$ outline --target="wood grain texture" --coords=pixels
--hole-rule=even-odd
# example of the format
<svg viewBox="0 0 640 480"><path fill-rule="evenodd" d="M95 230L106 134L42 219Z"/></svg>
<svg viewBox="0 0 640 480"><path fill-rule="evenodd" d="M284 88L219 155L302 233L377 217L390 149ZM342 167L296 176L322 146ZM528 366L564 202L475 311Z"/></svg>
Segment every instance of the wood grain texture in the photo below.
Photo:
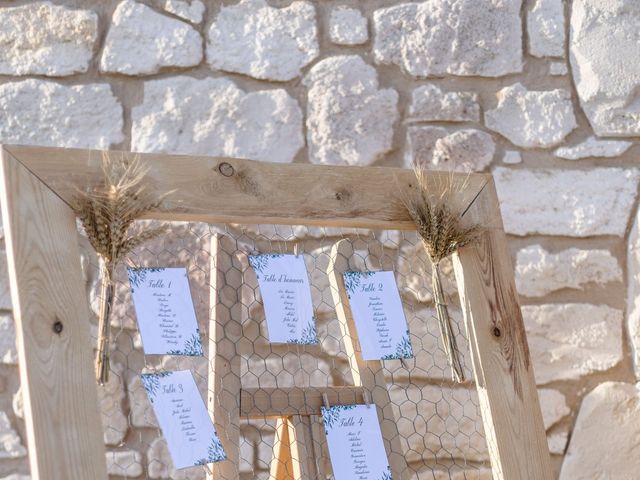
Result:
<svg viewBox="0 0 640 480"><path fill-rule="evenodd" d="M318 415L310 415L311 431L311 438L316 471L316 478L322 480L327 478L326 463L328 460L328 448L322 417ZM360 402L351 402L355 404Z"/></svg>
<svg viewBox="0 0 640 480"><path fill-rule="evenodd" d="M227 456L228 460L212 464L208 480L237 480L239 476L240 450L240 423L241 357L236 348L242 335L240 302L238 297L242 280L242 276L237 259L235 243L226 236L214 235L211 241L211 275L210 304L212 311L209 327L209 357L210 365L208 383L208 402L209 412Z"/></svg>
<svg viewBox="0 0 640 480"><path fill-rule="evenodd" d="M323 394L327 395L328 402L333 405L363 403L363 387L329 387L325 388L313 387L305 388L293 387L291 388L254 388L241 390L241 401L240 416L250 418L269 418L296 415L320 415L320 408L323 404Z"/></svg>
<svg viewBox="0 0 640 480"><path fill-rule="evenodd" d="M31 474L33 480L102 480L107 478L102 426L95 379L93 373L93 355L90 337L90 317L81 270L74 213L61 200L2 148L0 173L2 214L6 240L9 272L16 329ZM52 326L59 321L63 330L57 334Z"/></svg>
<svg viewBox="0 0 640 480"><path fill-rule="evenodd" d="M345 239L338 242L332 247L327 272L329 278L331 293L336 309L337 317L340 325L345 351L349 360L352 377L355 385L367 390L372 401L376 407L387 454L392 473L394 479L401 480L409 478L410 474L400 440L400 436L392 406L381 361L367 361L363 360L355 323L348 305L348 296L345 288L342 274L347 271L356 270L350 262L354 255L353 246L349 240Z"/></svg>
<svg viewBox="0 0 640 480"><path fill-rule="evenodd" d="M402 201L403 196L416 188L414 175L411 170L379 167L355 167L300 164L278 164L235 159L177 155L140 154L153 167L149 177L155 188L163 192L175 190L162 211L150 212L149 218L200 221L211 223L254 223L296 224L413 230L413 226ZM78 189L100 178L100 166L101 152L86 150L17 146L9 146L9 150L36 175L68 202ZM444 178L452 177L455 184L467 183L467 190L452 202L467 205L488 179L485 174L454 174L434 172L427 177L435 190L442 187Z"/></svg>
<svg viewBox="0 0 640 480"><path fill-rule="evenodd" d="M310 480L318 478L316 472L314 453L312 445L310 416L295 415L287 418L287 423L289 430L289 435L291 454L291 461L293 468L293 475L296 480Z"/></svg>
<svg viewBox="0 0 640 480"><path fill-rule="evenodd" d="M313 447L314 441L312 437L311 417L298 415L294 415L277 419L272 460L270 466L270 480L302 480L324 478L319 476L316 466L316 453Z"/></svg>
<svg viewBox="0 0 640 480"><path fill-rule="evenodd" d="M293 467L291 455L291 444L289 436L289 425L286 417L277 418L275 433L272 459L270 465L270 480L296 480L293 475Z"/></svg>
<svg viewBox="0 0 640 480"><path fill-rule="evenodd" d="M501 229L501 221L494 184L490 182L474 205L476 219L497 224L500 228L486 231L476 245L466 247L454 256L455 273L466 326L472 352L472 358L487 441L495 480L549 480L553 478L548 448L524 326L513 275L513 269L506 237Z"/></svg>

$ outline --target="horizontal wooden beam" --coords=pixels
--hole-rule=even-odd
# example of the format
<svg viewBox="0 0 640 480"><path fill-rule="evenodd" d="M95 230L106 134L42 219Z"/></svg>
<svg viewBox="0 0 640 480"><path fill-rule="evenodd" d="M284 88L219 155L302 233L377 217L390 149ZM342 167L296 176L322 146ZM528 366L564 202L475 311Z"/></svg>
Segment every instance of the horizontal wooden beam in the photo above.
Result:
<svg viewBox="0 0 640 480"><path fill-rule="evenodd" d="M330 387L322 388L316 387L300 388L296 387L290 388L258 388L242 389L240 399L240 416L248 418L268 418L298 415L320 415L320 407L324 405L322 394L326 394L330 405L339 405L360 404L364 403L364 391L362 387L345 386L347 387Z"/></svg>
<svg viewBox="0 0 640 480"><path fill-rule="evenodd" d="M175 191L161 211L149 212L149 218L217 223L268 224L299 224L325 226L413 230L414 226L407 214L403 200L415 187L415 176L411 170L379 167L356 167L301 164L282 164L216 157L156 154L139 154L153 167L149 174L150 180L159 191ZM69 204L76 191L100 180L102 151L25 146L5 146L7 150ZM450 176L456 185L466 185L460 194L452 202L467 205L487 181L486 174L457 174L433 172L428 177L433 189L441 189Z"/></svg>

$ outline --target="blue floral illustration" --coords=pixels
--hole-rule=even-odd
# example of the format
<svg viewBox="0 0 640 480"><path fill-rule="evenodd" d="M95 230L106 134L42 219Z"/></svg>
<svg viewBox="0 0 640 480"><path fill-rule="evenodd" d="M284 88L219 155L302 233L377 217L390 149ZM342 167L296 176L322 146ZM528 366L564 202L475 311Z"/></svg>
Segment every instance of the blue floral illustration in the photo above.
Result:
<svg viewBox="0 0 640 480"><path fill-rule="evenodd" d="M166 353L169 355L192 356L201 356L204 354L201 341L199 329L186 341L182 350L172 350Z"/></svg>
<svg viewBox="0 0 640 480"><path fill-rule="evenodd" d="M294 344L309 345L313 345L318 343L316 326L315 323L315 317L313 317L312 322L308 326L303 329L301 333L300 338L294 338L290 339L285 343Z"/></svg>
<svg viewBox="0 0 640 480"><path fill-rule="evenodd" d="M127 273L132 293L139 287L144 284L146 277L148 273L156 272L160 272L166 269L162 267L144 267L142 268L127 268Z"/></svg>
<svg viewBox="0 0 640 480"><path fill-rule="evenodd" d="M284 257L284 254L262 254L256 255L249 256L249 262L251 266L258 275L264 273L264 270L268 268L269 262L271 259L280 258Z"/></svg>
<svg viewBox="0 0 640 480"><path fill-rule="evenodd" d="M377 272L363 272L349 271L343 273L343 277L346 291L350 300L352 297L352 295L360 284L362 279L368 278Z"/></svg>
<svg viewBox="0 0 640 480"><path fill-rule="evenodd" d="M387 466L387 471L383 473L381 477L380 476L380 480L392 480L393 478L391 472L390 466Z"/></svg>
<svg viewBox="0 0 640 480"><path fill-rule="evenodd" d="M143 385L148 394L149 400L153 403L154 401L160 386L160 379L172 374L172 372L156 372L158 373L142 374L140 375Z"/></svg>
<svg viewBox="0 0 640 480"><path fill-rule="evenodd" d="M404 335L398 344L397 344L395 353L389 354L382 357L383 360L397 359L410 358L414 357L412 346L410 339L410 333L407 329L405 336Z"/></svg>
<svg viewBox="0 0 640 480"><path fill-rule="evenodd" d="M341 412L348 410L355 409L357 405L334 405L336 406L325 407L321 407L321 412L325 429L327 436L331 430L340 417Z"/></svg>
<svg viewBox="0 0 640 480"><path fill-rule="evenodd" d="M208 448L207 457L200 460L195 463L195 465L204 465L209 463L213 463L221 461L226 460L227 456L220 441L215 434L214 435Z"/></svg>

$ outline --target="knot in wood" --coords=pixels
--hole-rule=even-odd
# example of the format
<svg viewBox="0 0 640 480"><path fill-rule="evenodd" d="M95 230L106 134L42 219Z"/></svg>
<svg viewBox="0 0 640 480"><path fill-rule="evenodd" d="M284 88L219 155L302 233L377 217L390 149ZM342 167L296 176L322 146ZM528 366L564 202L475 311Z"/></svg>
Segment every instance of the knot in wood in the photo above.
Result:
<svg viewBox="0 0 640 480"><path fill-rule="evenodd" d="M60 334L63 330L64 327L62 322L60 320L56 320L53 324L53 330L56 334Z"/></svg>
<svg viewBox="0 0 640 480"><path fill-rule="evenodd" d="M502 333L500 328L498 327L494 327L493 332L494 336L496 337L500 337Z"/></svg>
<svg viewBox="0 0 640 480"><path fill-rule="evenodd" d="M340 201L347 200L351 197L351 193L346 189L341 189L337 191L336 190L335 196L336 200Z"/></svg>
<svg viewBox="0 0 640 480"><path fill-rule="evenodd" d="M234 167L229 163L227 162L223 162L219 164L218 169L221 174L226 177L228 177L232 176L235 172Z"/></svg>

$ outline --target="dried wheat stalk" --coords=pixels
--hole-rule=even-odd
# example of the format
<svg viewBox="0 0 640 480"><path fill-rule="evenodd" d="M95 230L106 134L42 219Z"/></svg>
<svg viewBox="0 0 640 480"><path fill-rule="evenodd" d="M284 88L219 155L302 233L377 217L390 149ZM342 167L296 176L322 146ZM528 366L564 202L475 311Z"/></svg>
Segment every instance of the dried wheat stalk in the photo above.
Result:
<svg viewBox="0 0 640 480"><path fill-rule="evenodd" d="M414 169L419 188L418 195L405 200L408 211L415 224L432 265L432 285L437 316L443 343L452 371L452 380L462 382L466 379L455 335L453 331L440 276L440 261L477 239L481 231L480 227L476 225L467 227L462 224L462 216L464 212L453 207L452 198L463 190L465 185L455 186L452 175L448 177L438 189L439 193L434 193L427 185L425 168L417 165Z"/></svg>
<svg viewBox="0 0 640 480"><path fill-rule="evenodd" d="M143 243L160 235L166 231L165 226L135 233L129 231L134 221L150 210L158 208L168 194L158 194L150 189L144 180L149 168L144 165L139 156L128 157L124 154L104 152L102 160L103 179L100 184L89 187L75 195L72 206L82 225L89 241L99 257L101 266L101 304L100 308L98 348L96 359L96 377L99 384L104 385L109 379L110 314L113 302L115 268L130 252Z"/></svg>

